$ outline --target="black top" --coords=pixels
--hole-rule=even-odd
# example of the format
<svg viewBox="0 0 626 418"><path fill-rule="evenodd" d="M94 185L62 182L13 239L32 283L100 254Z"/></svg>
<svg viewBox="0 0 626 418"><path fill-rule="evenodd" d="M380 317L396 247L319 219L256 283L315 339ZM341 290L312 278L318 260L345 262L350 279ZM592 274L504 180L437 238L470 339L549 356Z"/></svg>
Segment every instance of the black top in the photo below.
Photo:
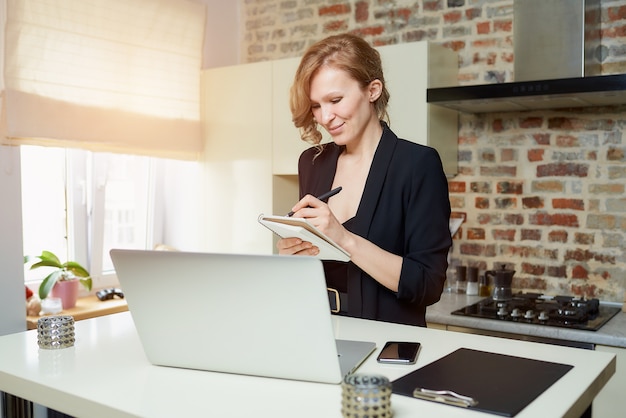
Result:
<svg viewBox="0 0 626 418"><path fill-rule="evenodd" d="M449 230L450 207L447 182L439 155L434 149L398 138L383 122L383 133L372 163L356 216L344 224L348 230L367 239L384 250L402 256L403 260L398 293L393 292L381 285L351 262L347 263L346 269L338 268L326 269L327 281L333 283L341 282L343 277L330 277L331 271L347 273L346 286L348 295L350 316L407 324L425 326L425 311L427 306L437 302L440 298L443 288L447 266L447 255L452 242ZM325 145L321 154L314 159L318 149L312 147L301 154L299 163L300 198L307 194L319 195L330 190L335 175L338 158L343 148L331 142Z"/></svg>

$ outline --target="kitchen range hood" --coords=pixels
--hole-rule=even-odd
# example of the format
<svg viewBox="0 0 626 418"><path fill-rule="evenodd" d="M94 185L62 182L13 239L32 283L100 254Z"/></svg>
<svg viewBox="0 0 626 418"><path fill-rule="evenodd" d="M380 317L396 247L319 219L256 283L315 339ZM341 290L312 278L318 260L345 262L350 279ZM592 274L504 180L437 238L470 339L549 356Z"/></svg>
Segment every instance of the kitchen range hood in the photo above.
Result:
<svg viewBox="0 0 626 418"><path fill-rule="evenodd" d="M481 85L454 87L433 88L427 89L427 102L434 105L438 105L464 112L474 113L522 111L526 110L568 108L626 104L626 74L556 79L537 81L527 81Z"/></svg>
<svg viewBox="0 0 626 418"><path fill-rule="evenodd" d="M515 82L455 87L432 88L427 90L427 103L472 113L518 111L537 109L569 108L626 104L626 74L600 75L601 67L600 57L602 53L601 36L601 6L599 0L520 0L514 2L514 66Z"/></svg>

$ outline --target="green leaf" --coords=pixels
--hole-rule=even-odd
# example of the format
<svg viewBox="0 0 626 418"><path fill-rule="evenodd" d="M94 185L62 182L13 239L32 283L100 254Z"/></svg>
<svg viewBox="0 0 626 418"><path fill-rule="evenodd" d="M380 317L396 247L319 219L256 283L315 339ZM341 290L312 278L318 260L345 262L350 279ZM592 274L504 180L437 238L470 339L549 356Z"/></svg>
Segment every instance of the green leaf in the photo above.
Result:
<svg viewBox="0 0 626 418"><path fill-rule="evenodd" d="M48 295L56 283L59 277L62 273L62 270L57 270L48 275L42 282L39 288L39 296L41 300L45 299Z"/></svg>
<svg viewBox="0 0 626 418"><path fill-rule="evenodd" d="M92 279L90 278L83 278L79 279L81 283L88 291L91 291L92 287Z"/></svg>
<svg viewBox="0 0 626 418"><path fill-rule="evenodd" d="M40 256L38 257L43 261L54 263L58 266L61 266L61 263L58 257L53 253L49 251L44 250Z"/></svg>
<svg viewBox="0 0 626 418"><path fill-rule="evenodd" d="M76 262L71 261L64 264L63 267L67 270L71 271L75 276L80 277L88 277L91 275L90 274L83 266Z"/></svg>

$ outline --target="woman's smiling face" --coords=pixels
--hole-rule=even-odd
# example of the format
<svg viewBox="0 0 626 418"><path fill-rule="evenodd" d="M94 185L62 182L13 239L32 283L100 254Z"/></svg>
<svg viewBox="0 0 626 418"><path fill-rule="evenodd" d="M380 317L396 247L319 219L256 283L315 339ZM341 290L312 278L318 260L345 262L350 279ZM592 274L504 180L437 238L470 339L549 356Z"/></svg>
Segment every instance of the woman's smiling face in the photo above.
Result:
<svg viewBox="0 0 626 418"><path fill-rule="evenodd" d="M311 108L315 119L331 136L336 145L345 145L359 140L371 120L376 117L371 97L371 89L363 87L345 71L325 65L321 67L312 78L310 86L310 94Z"/></svg>

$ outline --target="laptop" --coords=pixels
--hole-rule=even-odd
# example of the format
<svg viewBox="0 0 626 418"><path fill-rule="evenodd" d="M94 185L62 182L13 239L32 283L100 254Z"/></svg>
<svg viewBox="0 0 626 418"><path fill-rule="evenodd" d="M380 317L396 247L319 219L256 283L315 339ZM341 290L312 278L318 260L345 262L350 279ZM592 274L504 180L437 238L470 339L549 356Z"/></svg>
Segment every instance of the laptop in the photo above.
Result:
<svg viewBox="0 0 626 418"><path fill-rule="evenodd" d="M318 258L299 256L224 254L187 252L113 249L110 254L143 348L149 361L155 365L334 384L340 383L344 376L354 371L377 348L374 342L335 340L322 264Z"/></svg>

